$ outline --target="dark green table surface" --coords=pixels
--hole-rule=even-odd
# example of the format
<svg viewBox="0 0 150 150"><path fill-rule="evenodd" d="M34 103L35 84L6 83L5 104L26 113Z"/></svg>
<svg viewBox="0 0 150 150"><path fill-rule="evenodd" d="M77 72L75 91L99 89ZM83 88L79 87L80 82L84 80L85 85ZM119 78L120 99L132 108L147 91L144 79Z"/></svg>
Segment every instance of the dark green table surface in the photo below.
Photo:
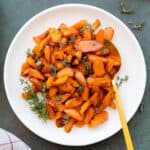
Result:
<svg viewBox="0 0 150 150"><path fill-rule="evenodd" d="M134 15L128 15L120 14L119 7L119 0L81 0L47 0L0 0L0 128L3 128L14 133L29 145L32 149L37 150L70 150L76 148L62 146L48 142L42 139L35 135L24 126L16 117L9 104L4 90L3 79L3 69L5 57L9 46L13 38L22 25L29 19L34 15L47 8L51 7L55 5L67 3L81 3L90 4L95 6L100 7L110 12L121 19L126 25L129 20L137 22L137 23L144 19L145 20L145 24L144 28L140 31L133 31L139 42L143 50L147 66L147 84L145 94L143 100L144 105L144 109L142 113L138 111L133 118L128 124L132 135L134 144L135 146L135 150L150 150L150 88L150 81L149 77L150 73L150 0L127 0L126 5L134 9ZM126 150L125 143L123 137L122 131L121 131L109 139L102 142L88 146L84 147L80 147L77 149L96 150Z"/></svg>

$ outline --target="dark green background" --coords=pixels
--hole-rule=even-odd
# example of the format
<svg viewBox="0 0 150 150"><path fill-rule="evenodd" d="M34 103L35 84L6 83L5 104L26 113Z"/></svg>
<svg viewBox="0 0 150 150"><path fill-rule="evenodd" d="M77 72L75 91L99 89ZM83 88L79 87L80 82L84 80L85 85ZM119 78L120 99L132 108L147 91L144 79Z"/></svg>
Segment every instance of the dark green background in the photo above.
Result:
<svg viewBox="0 0 150 150"><path fill-rule="evenodd" d="M3 69L5 56L7 52L9 46L14 36L24 23L34 15L47 8L51 7L55 5L67 3L82 3L94 5L102 8L110 12L122 20L126 24L131 20L137 23L144 19L145 20L145 24L144 28L140 31L132 31L135 35L140 43L143 50L147 66L147 78L148 76L146 91L143 99L144 105L144 110L142 113L138 112L136 114L133 118L129 123L129 127L133 138L134 145L136 150L150 150L150 116L149 118L150 112L150 82L149 78L150 72L150 0L136 0L126 1L127 6L134 9L134 15L128 15L120 14L119 9L119 0L94 0L96 1L88 0L75 0L77 1L69 0L9 0L0 0L0 127L12 132L26 142L32 149L37 150L49 150L47 149L56 150L65 150L69 149L70 150L76 148L62 146L48 142L42 139L35 135L26 128L24 126L16 117L9 105L7 98L5 94L3 82ZM109 139L102 142L92 145L81 148L81 147L77 149L96 150L124 150L126 149L122 133L121 131Z"/></svg>

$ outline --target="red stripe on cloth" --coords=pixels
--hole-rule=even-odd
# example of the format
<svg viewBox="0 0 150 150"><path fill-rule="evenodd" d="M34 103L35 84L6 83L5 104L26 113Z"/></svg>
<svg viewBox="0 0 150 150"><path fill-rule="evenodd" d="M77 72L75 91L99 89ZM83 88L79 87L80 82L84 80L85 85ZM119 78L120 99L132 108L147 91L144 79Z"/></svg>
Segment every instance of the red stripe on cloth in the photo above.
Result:
<svg viewBox="0 0 150 150"><path fill-rule="evenodd" d="M7 132L5 131L6 134L9 140L9 143L11 147L11 150L13 150L13 143L11 138Z"/></svg>
<svg viewBox="0 0 150 150"><path fill-rule="evenodd" d="M12 144L9 142L8 143L4 143L0 144L0 147ZM12 143L17 143L22 141L18 140L16 141L12 141Z"/></svg>

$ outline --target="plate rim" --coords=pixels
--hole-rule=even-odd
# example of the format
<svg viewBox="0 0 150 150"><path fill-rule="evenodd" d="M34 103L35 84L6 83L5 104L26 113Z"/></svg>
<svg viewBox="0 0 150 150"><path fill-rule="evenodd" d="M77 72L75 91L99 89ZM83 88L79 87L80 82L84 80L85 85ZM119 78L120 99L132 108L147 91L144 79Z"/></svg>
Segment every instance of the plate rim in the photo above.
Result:
<svg viewBox="0 0 150 150"><path fill-rule="evenodd" d="M10 44L5 57L4 64L3 73L3 77L4 87L8 102L11 107L12 110L18 119L26 128L39 137L49 142L50 142L61 145L68 146L85 146L101 142L109 138L110 138L117 133L123 128L121 127L119 128L114 132L110 135L101 140L98 139L93 142L94 141L84 144L64 144L60 142L51 141L50 139L45 138L45 137L40 135L31 129L19 116L16 112L15 109L12 104L10 98L11 100L11 98L8 93L9 93L7 89L6 82L6 74L7 70L6 68L9 56L10 53L12 48L15 43L15 42L20 35L23 30L33 21L37 19L39 17L49 12L49 11L53 11L53 10L65 7L83 7L91 9L96 9L94 10L100 11L108 15L118 22L127 30L134 40L140 49L141 50L138 50L143 60L144 70L143 75L144 73L145 78L144 83L144 88L141 95L141 99L139 105L135 110L133 114L128 118L127 123L133 118L137 111L141 103L144 96L145 91L146 87L147 79L147 72L145 60L144 54L141 47L139 42L134 34L121 19L115 16L115 15L108 11L100 7L95 6L87 4L73 3L68 3L66 4L61 4L50 7L43 10L37 13L27 20L20 28L13 38Z"/></svg>

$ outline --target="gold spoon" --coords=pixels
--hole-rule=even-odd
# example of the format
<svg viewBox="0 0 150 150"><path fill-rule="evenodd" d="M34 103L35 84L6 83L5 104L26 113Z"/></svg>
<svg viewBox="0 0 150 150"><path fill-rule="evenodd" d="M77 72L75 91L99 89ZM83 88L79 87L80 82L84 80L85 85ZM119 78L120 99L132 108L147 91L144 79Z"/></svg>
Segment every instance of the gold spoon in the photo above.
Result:
<svg viewBox="0 0 150 150"><path fill-rule="evenodd" d="M115 96L117 108L119 113L120 119L122 126L124 136L127 148L127 150L134 150L134 149L131 137L127 124L123 110L121 103L121 101L119 95L118 89L114 80L112 80L112 82L113 88L115 92Z"/></svg>

